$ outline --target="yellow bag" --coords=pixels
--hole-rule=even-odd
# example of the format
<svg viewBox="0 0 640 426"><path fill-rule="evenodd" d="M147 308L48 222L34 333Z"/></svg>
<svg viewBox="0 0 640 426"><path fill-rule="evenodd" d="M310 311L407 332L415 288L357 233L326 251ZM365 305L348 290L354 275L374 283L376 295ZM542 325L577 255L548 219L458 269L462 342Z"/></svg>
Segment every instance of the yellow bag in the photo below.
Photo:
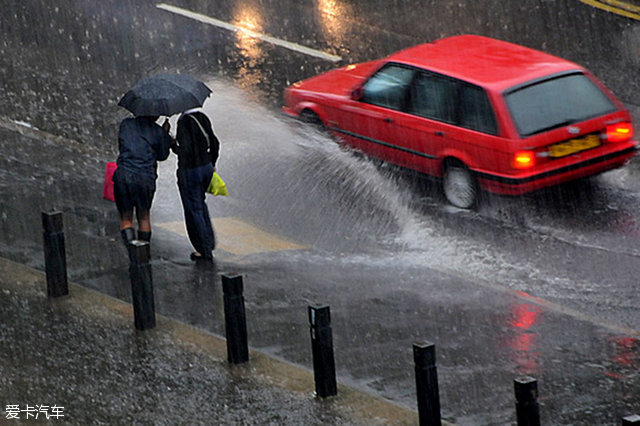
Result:
<svg viewBox="0 0 640 426"><path fill-rule="evenodd" d="M207 189L207 192L215 196L227 196L228 192L226 186L226 184L218 174L218 173L214 171L211 181Z"/></svg>

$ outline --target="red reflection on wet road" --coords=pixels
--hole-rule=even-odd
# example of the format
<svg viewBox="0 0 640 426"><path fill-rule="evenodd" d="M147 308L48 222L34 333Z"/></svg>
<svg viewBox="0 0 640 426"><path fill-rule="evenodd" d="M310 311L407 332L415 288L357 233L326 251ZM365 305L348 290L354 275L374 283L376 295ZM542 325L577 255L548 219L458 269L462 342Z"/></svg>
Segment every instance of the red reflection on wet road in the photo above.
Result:
<svg viewBox="0 0 640 426"><path fill-rule="evenodd" d="M637 339L630 337L616 337L611 339L615 345L615 352L611 359L615 363L623 367L636 368L638 367L638 359L640 356L640 346Z"/></svg>
<svg viewBox="0 0 640 426"><path fill-rule="evenodd" d="M637 338L622 336L616 336L609 339L612 344L613 352L609 358L612 364L610 369L604 373L606 376L620 380L626 379L629 374L633 375L638 373L638 368L640 365L640 342Z"/></svg>
<svg viewBox="0 0 640 426"><path fill-rule="evenodd" d="M517 373L533 375L539 371L539 358L540 354L537 350L537 335L532 329L537 322L542 309L534 305L521 303L513 305L511 310L510 325L514 333L507 342L508 346L512 351Z"/></svg>
<svg viewBox="0 0 640 426"><path fill-rule="evenodd" d="M522 304L524 305L517 305L514 310L511 325L520 329L529 330L535 323L539 314L539 309L533 306Z"/></svg>

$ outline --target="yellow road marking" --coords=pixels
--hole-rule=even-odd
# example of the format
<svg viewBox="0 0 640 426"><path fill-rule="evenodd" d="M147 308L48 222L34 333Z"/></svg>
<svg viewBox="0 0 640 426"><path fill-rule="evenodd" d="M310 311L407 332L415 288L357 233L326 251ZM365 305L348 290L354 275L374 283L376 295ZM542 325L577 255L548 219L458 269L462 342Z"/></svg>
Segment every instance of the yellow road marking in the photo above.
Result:
<svg viewBox="0 0 640 426"><path fill-rule="evenodd" d="M298 250L307 248L306 246L300 245L274 235L260 229L239 219L226 217L228 218L214 218L213 222L217 240L217 248L236 255L244 255L277 251ZM184 236L187 236L186 230L184 222L170 222L155 225Z"/></svg>
<svg viewBox="0 0 640 426"><path fill-rule="evenodd" d="M640 6L633 5L624 1L616 0L580 0L581 2L594 7L613 13L633 19L640 21Z"/></svg>
<svg viewBox="0 0 640 426"><path fill-rule="evenodd" d="M609 4L615 7L617 7L621 9L627 10L631 12L640 13L640 6L637 6L624 1L616 0L599 0L603 3Z"/></svg>

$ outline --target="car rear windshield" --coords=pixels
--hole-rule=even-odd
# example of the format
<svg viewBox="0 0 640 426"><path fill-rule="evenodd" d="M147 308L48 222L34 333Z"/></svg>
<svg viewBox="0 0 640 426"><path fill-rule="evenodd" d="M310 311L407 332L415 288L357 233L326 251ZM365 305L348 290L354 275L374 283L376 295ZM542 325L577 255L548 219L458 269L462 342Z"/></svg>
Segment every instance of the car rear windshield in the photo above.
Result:
<svg viewBox="0 0 640 426"><path fill-rule="evenodd" d="M585 120L615 111L616 108L606 95L586 76L580 72L552 78L534 83L510 92L505 96L506 102L520 135L524 137Z"/></svg>

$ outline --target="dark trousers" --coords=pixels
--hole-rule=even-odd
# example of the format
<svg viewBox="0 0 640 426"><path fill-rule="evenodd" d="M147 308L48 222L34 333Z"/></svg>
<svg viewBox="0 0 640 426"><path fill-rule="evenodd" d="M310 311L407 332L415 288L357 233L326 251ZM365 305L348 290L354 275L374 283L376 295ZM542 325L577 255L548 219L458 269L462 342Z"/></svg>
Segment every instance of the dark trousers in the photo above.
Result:
<svg viewBox="0 0 640 426"><path fill-rule="evenodd" d="M178 180L178 185L183 207L186 226L189 239L195 250L203 256L208 258L212 256L212 252L215 247L215 237L208 208L205 202L206 190L211 180L214 170L212 164L209 164L195 168L179 168L177 172Z"/></svg>

